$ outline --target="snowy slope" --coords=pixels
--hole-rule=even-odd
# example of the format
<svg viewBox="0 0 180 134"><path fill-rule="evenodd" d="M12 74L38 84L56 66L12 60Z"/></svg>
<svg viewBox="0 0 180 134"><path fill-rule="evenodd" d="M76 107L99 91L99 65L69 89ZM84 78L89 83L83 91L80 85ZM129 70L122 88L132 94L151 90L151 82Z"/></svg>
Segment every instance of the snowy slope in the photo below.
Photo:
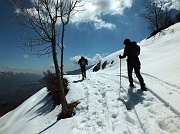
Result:
<svg viewBox="0 0 180 134"><path fill-rule="evenodd" d="M26 101L19 107L0 118L0 134L46 134L55 134L59 133L64 134L180 134L180 82L179 78L180 70L180 63L179 59L180 55L180 35L180 23L178 23L152 38L140 42L141 50L140 58L142 65L141 71L149 91L147 92L142 92L138 90L140 86L135 76L134 77L136 88L132 90L127 86L129 85L127 76L126 65L126 59L122 60L122 76L121 78L122 88L120 88L120 84L119 69L120 61L117 56L123 52L123 49L104 58L101 62L107 61L107 67L95 73L91 69L87 71L87 80L82 81L80 75L66 76L70 82L69 85L70 91L67 97L68 102L75 100L79 100L81 101L76 110L76 114L74 117L56 122L56 116L62 107L56 107L56 109L50 112L51 99L47 92L47 88L44 88Z"/></svg>

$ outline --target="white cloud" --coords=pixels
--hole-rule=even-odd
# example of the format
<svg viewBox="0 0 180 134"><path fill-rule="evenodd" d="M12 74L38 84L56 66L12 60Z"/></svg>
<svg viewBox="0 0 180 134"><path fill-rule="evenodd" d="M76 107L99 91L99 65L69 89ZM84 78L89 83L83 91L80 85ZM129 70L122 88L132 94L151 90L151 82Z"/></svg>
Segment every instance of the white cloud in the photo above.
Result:
<svg viewBox="0 0 180 134"><path fill-rule="evenodd" d="M78 62L82 55L76 55L78 56L70 57L70 61L74 63L64 63L64 70L65 72L75 70L80 68L78 64ZM88 65L93 65L98 63L102 58L103 57L99 54L97 54L92 58L87 57L89 56L85 56L83 57L87 58L88 62Z"/></svg>
<svg viewBox="0 0 180 134"><path fill-rule="evenodd" d="M89 63L90 65L97 64L102 58L103 57L99 54L97 54L91 59L92 58L88 58Z"/></svg>
<svg viewBox="0 0 180 134"><path fill-rule="evenodd" d="M78 56L70 57L70 61L74 62L73 63L73 64L77 64L79 59L82 57L79 55Z"/></svg>
<svg viewBox="0 0 180 134"><path fill-rule="evenodd" d="M116 25L106 21L102 19L102 16L107 15L123 15L124 9L129 8L132 6L133 0L81 0L81 2L77 6L75 9L75 14L71 13L73 14L73 18L71 20L72 23L76 23L77 24L85 22L93 22L95 29L105 28L109 29L113 29L116 28ZM27 11L30 13L34 12L32 13L36 16L37 12L34 8L29 8ZM15 12L18 14L19 14L22 12L18 9L17 8ZM48 16L45 16L42 14L41 13L42 18L46 18ZM52 5L52 11L56 9L53 6ZM37 2L35 1L33 0L33 2ZM81 12L77 12L77 10L79 11ZM43 10L43 7L42 8Z"/></svg>
<svg viewBox="0 0 180 134"><path fill-rule="evenodd" d="M81 8L82 11L75 14L74 15L72 20L71 21L72 23L76 23L78 24L84 22L93 22L95 29L105 28L112 29L116 28L116 25L105 21L101 18L104 15L123 15L124 9L129 8L132 6L133 0L82 0L83 5L84 4Z"/></svg>
<svg viewBox="0 0 180 134"><path fill-rule="evenodd" d="M169 0L171 4L170 8L172 9L180 10L180 0ZM167 0L168 1L168 0Z"/></svg>
<svg viewBox="0 0 180 134"><path fill-rule="evenodd" d="M166 8L166 6L170 8L168 9L173 9L180 10L180 0L161 0L161 2L163 2L165 6ZM153 0L156 2L160 4L161 4L159 0Z"/></svg>
<svg viewBox="0 0 180 134"><path fill-rule="evenodd" d="M25 59L29 58L29 55L28 54L24 54L23 56Z"/></svg>
<svg viewBox="0 0 180 134"><path fill-rule="evenodd" d="M74 63L72 64L65 64L64 67L64 71L71 71L77 69L79 69L80 68L78 64L78 62L81 57L81 55L76 55L78 56L70 57L70 61ZM87 58L88 62L88 65L93 65L98 63L102 58L103 57L99 54L97 54L92 58L90 58L86 56L83 57Z"/></svg>
<svg viewBox="0 0 180 134"><path fill-rule="evenodd" d="M54 63L52 63L48 66L51 68L54 68L54 66L55 68Z"/></svg>
<svg viewBox="0 0 180 134"><path fill-rule="evenodd" d="M94 23L95 29L99 29L103 28L112 29L116 28L116 25L112 24L113 23L108 23L102 20L102 19L98 19L94 21Z"/></svg>
<svg viewBox="0 0 180 134"><path fill-rule="evenodd" d="M87 58L89 66L90 65L97 64L102 58L103 57L99 54L97 54L92 58L90 58L86 56L83 57ZM77 64L79 59L82 57L79 55L78 56L70 57L70 61L71 61L75 64Z"/></svg>
<svg viewBox="0 0 180 134"><path fill-rule="evenodd" d="M32 69L28 68L19 68L12 66L0 66L2 72L3 71L8 71L17 72L20 73L18 72L26 73L32 71Z"/></svg>
<svg viewBox="0 0 180 134"><path fill-rule="evenodd" d="M18 70L17 69L17 68L12 66L7 66L6 69L10 71Z"/></svg>

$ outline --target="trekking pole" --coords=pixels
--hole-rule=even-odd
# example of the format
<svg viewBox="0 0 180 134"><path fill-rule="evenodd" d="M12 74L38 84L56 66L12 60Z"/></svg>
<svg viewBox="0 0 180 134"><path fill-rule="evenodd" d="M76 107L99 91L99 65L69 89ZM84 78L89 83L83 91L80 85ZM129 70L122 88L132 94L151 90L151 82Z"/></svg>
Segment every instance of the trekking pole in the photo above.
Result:
<svg viewBox="0 0 180 134"><path fill-rule="evenodd" d="M120 91L122 87L121 82L121 58L120 60L120 86L119 93L118 100L121 100L120 95Z"/></svg>
<svg viewBox="0 0 180 134"><path fill-rule="evenodd" d="M122 88L121 81L121 58L120 61L120 90Z"/></svg>
<svg viewBox="0 0 180 134"><path fill-rule="evenodd" d="M134 82L136 78L135 71L135 69L133 72L135 73L133 73L134 77ZM136 81L134 87L135 85L135 90L136 88Z"/></svg>

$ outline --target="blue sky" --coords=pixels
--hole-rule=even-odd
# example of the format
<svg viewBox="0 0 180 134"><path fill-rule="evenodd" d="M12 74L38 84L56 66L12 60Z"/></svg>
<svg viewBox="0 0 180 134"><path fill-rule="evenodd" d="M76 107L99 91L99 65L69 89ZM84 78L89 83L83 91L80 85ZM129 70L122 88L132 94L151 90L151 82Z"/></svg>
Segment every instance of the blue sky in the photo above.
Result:
<svg viewBox="0 0 180 134"><path fill-rule="evenodd" d="M149 36L150 32L146 29L148 25L146 21L141 18L140 15L143 11L143 7L146 1L142 0L84 0L86 4L82 7L87 10L82 12L75 15L71 21L66 27L65 38L65 59L64 57L65 69L66 71L71 70L78 68L77 63L78 58L82 55L87 57L90 64L96 63L103 57L114 52L118 51L124 47L122 42L126 38L130 38L130 39L138 42L145 38ZM19 45L15 38L19 38L22 33L22 27L12 23L12 22L8 16L13 14L14 10L12 6L8 0L0 0L0 19L1 17L0 26L1 26L0 33L0 71L30 72L31 73L41 73L49 69L53 68L53 64L52 57L43 56L39 58L35 56L28 54L29 50L23 50L18 47ZM179 0L168 0L174 2L174 7L179 7Z"/></svg>

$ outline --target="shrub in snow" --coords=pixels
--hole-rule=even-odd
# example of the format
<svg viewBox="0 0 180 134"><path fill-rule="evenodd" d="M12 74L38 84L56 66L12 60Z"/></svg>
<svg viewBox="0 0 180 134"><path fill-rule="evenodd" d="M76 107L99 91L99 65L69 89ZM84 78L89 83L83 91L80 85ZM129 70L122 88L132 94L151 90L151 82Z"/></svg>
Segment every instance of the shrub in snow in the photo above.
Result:
<svg viewBox="0 0 180 134"><path fill-rule="evenodd" d="M52 96L52 99L54 103L53 104L53 109L54 109L56 105L60 105L60 100L58 88L57 79L56 75L55 75L48 70L49 71L44 72L44 77L46 85L47 88L49 92ZM65 78L63 78L63 81L64 91L65 94L66 96L69 90L68 87L68 83L69 83L67 79Z"/></svg>
<svg viewBox="0 0 180 134"><path fill-rule="evenodd" d="M93 72L97 72L100 68L101 64L101 60L93 69Z"/></svg>
<svg viewBox="0 0 180 134"><path fill-rule="evenodd" d="M106 61L102 64L102 68L103 70L106 66L107 65L107 61Z"/></svg>

